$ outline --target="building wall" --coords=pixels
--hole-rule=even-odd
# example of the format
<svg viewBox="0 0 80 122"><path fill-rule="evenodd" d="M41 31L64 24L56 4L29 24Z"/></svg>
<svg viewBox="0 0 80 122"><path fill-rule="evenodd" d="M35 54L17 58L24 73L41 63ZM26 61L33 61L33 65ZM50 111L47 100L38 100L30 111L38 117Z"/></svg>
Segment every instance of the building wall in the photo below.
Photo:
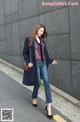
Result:
<svg viewBox="0 0 80 122"><path fill-rule="evenodd" d="M58 62L58 64L56 65L50 65L49 68L49 75L50 83L61 89L67 93L80 100L80 7L78 6L52 6L54 7L46 6L42 6L42 0L0 0L0 58L1 58L13 64L22 68L23 68L23 64L22 51L25 37L30 35L31 32L33 28L37 23L41 23L45 25L49 35L47 39L45 39L49 53L50 57L54 57ZM48 0L48 2L54 1L53 2L56 0ZM79 0L75 0L79 2L80 2ZM64 0L62 1L66 1L68 0ZM45 3L46 0L44 0ZM72 1L74 0L69 0Z"/></svg>

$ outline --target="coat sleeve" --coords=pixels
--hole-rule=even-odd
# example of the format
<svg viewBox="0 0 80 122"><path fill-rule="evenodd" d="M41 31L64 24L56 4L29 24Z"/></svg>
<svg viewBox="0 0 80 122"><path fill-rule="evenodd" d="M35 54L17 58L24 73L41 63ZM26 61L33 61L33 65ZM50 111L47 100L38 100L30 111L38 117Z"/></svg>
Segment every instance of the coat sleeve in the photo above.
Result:
<svg viewBox="0 0 80 122"><path fill-rule="evenodd" d="M25 39L24 45L22 53L24 59L27 65L29 62L29 45L28 47L29 40L30 39L26 38Z"/></svg>
<svg viewBox="0 0 80 122"><path fill-rule="evenodd" d="M54 58L50 58L49 55L46 44L45 45L46 57L48 61L49 65L50 64L53 62Z"/></svg>

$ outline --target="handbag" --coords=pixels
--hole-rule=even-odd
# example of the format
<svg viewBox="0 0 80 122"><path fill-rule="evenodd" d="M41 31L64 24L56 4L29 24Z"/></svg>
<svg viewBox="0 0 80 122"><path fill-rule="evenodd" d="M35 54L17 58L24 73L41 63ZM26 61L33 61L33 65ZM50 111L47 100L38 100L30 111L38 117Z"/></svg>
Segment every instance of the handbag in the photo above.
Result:
<svg viewBox="0 0 80 122"><path fill-rule="evenodd" d="M25 67L24 65L24 70L27 71L31 71L32 67L29 67L27 64Z"/></svg>
<svg viewBox="0 0 80 122"><path fill-rule="evenodd" d="M32 67L30 67L25 63L24 62L25 66L24 64L24 70L27 71L31 71ZM31 55L31 47L29 47L30 57L30 64L32 62Z"/></svg>

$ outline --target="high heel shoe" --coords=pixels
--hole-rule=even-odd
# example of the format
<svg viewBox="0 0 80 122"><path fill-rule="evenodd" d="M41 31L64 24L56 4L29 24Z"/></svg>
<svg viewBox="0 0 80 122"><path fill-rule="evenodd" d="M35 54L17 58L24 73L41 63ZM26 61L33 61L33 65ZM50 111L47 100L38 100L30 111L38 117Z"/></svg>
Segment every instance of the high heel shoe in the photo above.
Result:
<svg viewBox="0 0 80 122"><path fill-rule="evenodd" d="M47 117L50 119L54 118L53 117L52 113L51 115L48 115L47 105L45 109L47 113Z"/></svg>
<svg viewBox="0 0 80 122"><path fill-rule="evenodd" d="M37 107L37 103L35 104L34 105L32 100L32 105L35 107Z"/></svg>
<svg viewBox="0 0 80 122"><path fill-rule="evenodd" d="M31 104L35 107L37 107L37 104L33 104L33 103Z"/></svg>

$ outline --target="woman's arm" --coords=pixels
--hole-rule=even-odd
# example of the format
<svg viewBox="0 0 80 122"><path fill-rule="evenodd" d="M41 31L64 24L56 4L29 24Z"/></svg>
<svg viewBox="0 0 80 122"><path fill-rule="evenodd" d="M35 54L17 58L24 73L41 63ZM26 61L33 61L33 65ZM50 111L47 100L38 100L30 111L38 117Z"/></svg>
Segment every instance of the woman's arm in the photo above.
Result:
<svg viewBox="0 0 80 122"><path fill-rule="evenodd" d="M29 38L28 37L26 38L25 39L23 50L22 54L24 59L27 65L29 62L29 48L28 44L29 42Z"/></svg>

